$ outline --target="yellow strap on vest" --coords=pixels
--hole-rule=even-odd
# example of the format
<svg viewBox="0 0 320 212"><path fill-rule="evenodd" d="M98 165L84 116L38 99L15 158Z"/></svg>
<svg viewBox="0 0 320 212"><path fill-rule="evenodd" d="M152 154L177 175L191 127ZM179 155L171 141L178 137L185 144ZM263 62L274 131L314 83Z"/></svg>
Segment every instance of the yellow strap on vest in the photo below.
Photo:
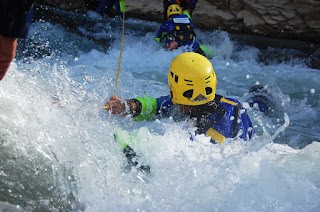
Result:
<svg viewBox="0 0 320 212"><path fill-rule="evenodd" d="M225 140L226 139L225 136L224 136L217 131L212 128L209 128L207 132L206 133L207 136L211 137L212 140L219 144L222 144Z"/></svg>
<svg viewBox="0 0 320 212"><path fill-rule="evenodd" d="M234 106L238 105L238 103L234 102L224 98L223 96L220 100L222 102L233 105Z"/></svg>

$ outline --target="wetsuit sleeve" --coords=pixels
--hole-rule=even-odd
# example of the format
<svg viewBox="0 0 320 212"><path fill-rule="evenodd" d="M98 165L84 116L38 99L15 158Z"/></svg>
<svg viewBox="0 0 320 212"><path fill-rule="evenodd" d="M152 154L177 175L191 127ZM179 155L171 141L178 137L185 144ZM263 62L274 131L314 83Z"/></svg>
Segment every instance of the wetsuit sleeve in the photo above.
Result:
<svg viewBox="0 0 320 212"><path fill-rule="evenodd" d="M99 3L98 8L97 6L96 12L100 14L101 16L106 5L106 0L100 0Z"/></svg>
<svg viewBox="0 0 320 212"><path fill-rule="evenodd" d="M156 98L148 97L138 97L132 100L136 102L136 105L137 109L135 114L134 115L135 120L149 120L153 118L156 114L157 105L157 101Z"/></svg>
<svg viewBox="0 0 320 212"><path fill-rule="evenodd" d="M115 8L116 12L117 15L121 15L122 10L121 12L122 7L121 9L120 5L120 0L115 0L114 3Z"/></svg>
<svg viewBox="0 0 320 212"><path fill-rule="evenodd" d="M198 1L199 0L189 0L188 6L190 10L194 10L196 5Z"/></svg>
<svg viewBox="0 0 320 212"><path fill-rule="evenodd" d="M167 28L167 24L165 23L163 24L162 24L156 34L156 39L154 40L158 41L162 40L166 35Z"/></svg>
<svg viewBox="0 0 320 212"><path fill-rule="evenodd" d="M138 97L134 99L133 99L129 101L134 101L136 104L136 108L137 108L133 116L137 121L144 120L150 120L156 116L161 115L159 116L164 116L169 113L169 110L173 104L172 103L170 96L162 96L158 98L146 97Z"/></svg>
<svg viewBox="0 0 320 212"><path fill-rule="evenodd" d="M1 0L0 3L0 34L6 37L13 38L24 38L26 37L32 21L33 9L33 1L31 0Z"/></svg>

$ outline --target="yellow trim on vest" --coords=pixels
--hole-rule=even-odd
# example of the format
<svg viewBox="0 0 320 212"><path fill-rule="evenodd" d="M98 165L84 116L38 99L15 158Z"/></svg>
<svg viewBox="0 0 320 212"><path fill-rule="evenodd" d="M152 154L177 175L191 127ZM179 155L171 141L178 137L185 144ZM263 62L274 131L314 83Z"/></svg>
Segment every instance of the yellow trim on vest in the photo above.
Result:
<svg viewBox="0 0 320 212"><path fill-rule="evenodd" d="M180 26L177 25L175 28L177 29L175 30L180 30Z"/></svg>
<svg viewBox="0 0 320 212"><path fill-rule="evenodd" d="M231 101L222 97L220 100L222 102L233 105L234 106L238 105L238 103Z"/></svg>
<svg viewBox="0 0 320 212"><path fill-rule="evenodd" d="M206 133L207 136L211 137L212 140L219 144L222 144L225 140L226 139L225 136L224 136L220 133L212 128L209 128L207 132Z"/></svg>

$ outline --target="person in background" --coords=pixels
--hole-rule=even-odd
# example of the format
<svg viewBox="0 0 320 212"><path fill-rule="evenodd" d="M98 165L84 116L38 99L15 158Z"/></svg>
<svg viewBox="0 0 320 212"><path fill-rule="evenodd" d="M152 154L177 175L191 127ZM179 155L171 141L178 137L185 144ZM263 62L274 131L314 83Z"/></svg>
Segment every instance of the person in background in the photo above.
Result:
<svg viewBox="0 0 320 212"><path fill-rule="evenodd" d="M183 12L191 17L194 9L195 9L196 5L198 1L199 0L163 0L164 14L163 20L166 21L167 19L167 10L170 5L174 4L178 4L182 8Z"/></svg>
<svg viewBox="0 0 320 212"><path fill-rule="evenodd" d="M178 48L182 46L186 48L187 51L193 51L208 57L208 58L212 58L213 54L210 49L200 44L196 39L196 35L194 31L194 27L191 19L188 15L182 14L182 8L177 4L171 4L168 8L167 14L168 20L163 23L160 28L156 34L155 41L159 42L165 38L167 46L171 51Z"/></svg>
<svg viewBox="0 0 320 212"><path fill-rule="evenodd" d="M32 21L33 7L33 0L0 0L0 81L4 78L10 65L16 54L16 50L17 46L18 38L26 38L27 34Z"/></svg>
<svg viewBox="0 0 320 212"><path fill-rule="evenodd" d="M172 117L178 121L187 118L194 120L197 129L195 134L204 134L211 138L211 142L221 144L228 138L239 138L246 141L252 138L253 132L253 126L245 108L244 109L238 100L221 96L216 93L216 87L217 81L215 72L210 61L205 57L197 53L191 52L185 52L175 57L172 62L168 74L168 86L170 95L162 96L157 98L149 97L139 97L127 100L121 98L117 96L112 96L104 108L114 114L125 116L129 115L138 120L149 120L153 118Z"/></svg>
<svg viewBox="0 0 320 212"><path fill-rule="evenodd" d="M126 7L126 5L125 0L100 0L98 8L97 7L96 12L102 15L106 14L108 17L113 18L116 16L122 17L122 14L125 13ZM115 15L113 11L113 7L114 5L115 9L116 14Z"/></svg>

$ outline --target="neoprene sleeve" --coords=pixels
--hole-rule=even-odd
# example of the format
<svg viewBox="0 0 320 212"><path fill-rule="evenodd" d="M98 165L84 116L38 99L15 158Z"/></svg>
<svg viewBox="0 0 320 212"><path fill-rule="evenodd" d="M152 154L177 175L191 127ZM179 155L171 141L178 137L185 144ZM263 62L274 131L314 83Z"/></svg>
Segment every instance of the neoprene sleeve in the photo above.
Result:
<svg viewBox="0 0 320 212"><path fill-rule="evenodd" d="M157 100L156 98L146 97L139 97L134 99L137 100L141 103L141 113L134 117L137 120L149 120L153 118L156 115L157 111L156 112L157 106Z"/></svg>

